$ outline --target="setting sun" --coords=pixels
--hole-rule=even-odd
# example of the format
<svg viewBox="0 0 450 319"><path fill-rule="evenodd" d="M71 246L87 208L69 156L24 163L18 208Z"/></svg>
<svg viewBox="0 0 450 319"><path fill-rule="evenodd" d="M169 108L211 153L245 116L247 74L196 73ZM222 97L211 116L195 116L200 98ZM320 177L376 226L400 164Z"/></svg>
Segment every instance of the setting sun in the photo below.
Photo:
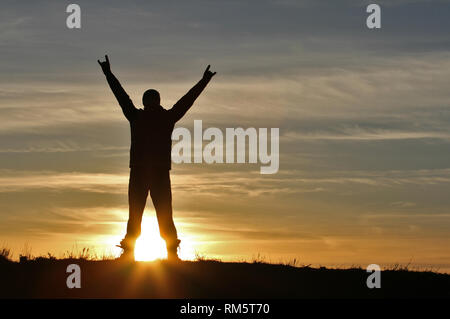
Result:
<svg viewBox="0 0 450 319"><path fill-rule="evenodd" d="M158 259L163 259L167 258L167 252L165 242L160 236L156 217L147 217L143 216L141 235L136 242L135 253L135 261L152 261ZM184 260L191 260L195 258L195 253L193 247L193 242L188 238L190 237L179 232L179 237L182 241L180 245L179 257Z"/></svg>

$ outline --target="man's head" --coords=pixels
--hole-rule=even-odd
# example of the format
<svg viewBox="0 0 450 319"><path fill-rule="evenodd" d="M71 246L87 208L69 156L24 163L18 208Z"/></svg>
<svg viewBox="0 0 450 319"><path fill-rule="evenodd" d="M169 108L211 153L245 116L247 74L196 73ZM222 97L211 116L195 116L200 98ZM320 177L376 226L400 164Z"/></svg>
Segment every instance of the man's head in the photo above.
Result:
<svg viewBox="0 0 450 319"><path fill-rule="evenodd" d="M148 89L150 90L145 91L143 95L142 101L144 106L144 109L148 109L152 108L157 107L160 105L160 97L159 92L153 89Z"/></svg>

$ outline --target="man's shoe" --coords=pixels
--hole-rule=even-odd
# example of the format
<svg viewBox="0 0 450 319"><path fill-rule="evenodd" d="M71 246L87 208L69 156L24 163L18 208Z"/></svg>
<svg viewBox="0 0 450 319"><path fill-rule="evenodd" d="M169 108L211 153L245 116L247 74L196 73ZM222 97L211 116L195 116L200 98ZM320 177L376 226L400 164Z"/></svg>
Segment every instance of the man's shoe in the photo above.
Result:
<svg viewBox="0 0 450 319"><path fill-rule="evenodd" d="M178 253L179 245L181 241L177 239L175 242L167 245L167 252L168 260L172 262L178 262L182 260L178 257Z"/></svg>
<svg viewBox="0 0 450 319"><path fill-rule="evenodd" d="M132 244L128 241L124 239L123 239L117 247L122 248L122 250L123 250L121 254L117 259L117 260L126 261L133 261L135 260L134 251L134 245Z"/></svg>
<svg viewBox="0 0 450 319"><path fill-rule="evenodd" d="M135 261L134 252L134 251L127 250L123 250L123 251L119 257L115 260L130 262L131 262Z"/></svg>

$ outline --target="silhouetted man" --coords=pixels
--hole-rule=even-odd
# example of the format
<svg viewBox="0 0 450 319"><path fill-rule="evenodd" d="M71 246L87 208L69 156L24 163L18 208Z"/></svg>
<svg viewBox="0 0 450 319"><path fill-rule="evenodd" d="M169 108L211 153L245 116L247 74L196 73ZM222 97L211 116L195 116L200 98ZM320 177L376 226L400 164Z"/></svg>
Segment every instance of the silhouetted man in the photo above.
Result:
<svg viewBox="0 0 450 319"><path fill-rule="evenodd" d="M177 252L180 242L178 238L172 215L172 203L171 186L169 170L171 169L171 136L176 122L181 119L204 89L216 72L209 71L209 64L206 69L201 80L169 110L164 109L160 104L160 96L157 90L151 89L144 92L142 100L145 109L137 109L115 76L111 72L107 54L104 62L98 61L106 77L107 81L131 127L130 174L128 193L129 211L129 217L126 236L119 245L123 250L121 258L128 259L134 259L134 250L136 239L140 236L142 217L149 190L155 208L161 237L166 241L169 260L178 260Z"/></svg>

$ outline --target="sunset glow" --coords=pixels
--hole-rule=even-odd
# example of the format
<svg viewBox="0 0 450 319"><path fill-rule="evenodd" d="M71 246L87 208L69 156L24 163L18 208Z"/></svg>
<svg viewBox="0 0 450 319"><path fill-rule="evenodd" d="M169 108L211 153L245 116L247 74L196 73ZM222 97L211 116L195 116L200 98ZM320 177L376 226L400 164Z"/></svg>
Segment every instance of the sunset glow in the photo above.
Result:
<svg viewBox="0 0 450 319"><path fill-rule="evenodd" d="M151 87L161 92L161 105L168 110L200 79L208 63L217 74L176 127L191 132L191 163L173 163L170 171L174 218L181 243L180 257L188 261L200 256L228 261L250 260L259 255L272 262L296 260L303 264L339 266L409 264L450 272L450 65L448 3L437 1L382 1L387 10L381 30L368 30L364 23L367 13L361 1L256 1L181 1L175 5L165 1L77 1L83 12L83 24L78 31L65 27L65 1L6 1L0 13L0 118L0 246L11 248L15 260L29 249L34 256L52 254L59 256L86 248L116 258L122 251L117 247L127 228L130 148L130 125L113 95L97 62L108 53L113 71L137 108L142 108L142 94ZM200 148L210 142L201 133L213 127L226 142L226 128L275 129L279 150L271 162L273 174L261 174L263 153L254 148L257 162L226 161L225 145L222 163L206 163L204 155L194 162L194 145ZM166 258L166 246L160 236L153 204L149 195L135 252L136 260L149 261ZM195 123L201 124L201 131L194 140Z"/></svg>
<svg viewBox="0 0 450 319"><path fill-rule="evenodd" d="M150 261L167 258L167 252L164 240L160 237L156 217L146 217L144 216L142 224L142 233L136 243L135 254L135 260L140 261ZM180 248L179 257L184 260L191 260L195 259L195 253L193 243L189 241L189 237L179 234L179 237L183 239Z"/></svg>

